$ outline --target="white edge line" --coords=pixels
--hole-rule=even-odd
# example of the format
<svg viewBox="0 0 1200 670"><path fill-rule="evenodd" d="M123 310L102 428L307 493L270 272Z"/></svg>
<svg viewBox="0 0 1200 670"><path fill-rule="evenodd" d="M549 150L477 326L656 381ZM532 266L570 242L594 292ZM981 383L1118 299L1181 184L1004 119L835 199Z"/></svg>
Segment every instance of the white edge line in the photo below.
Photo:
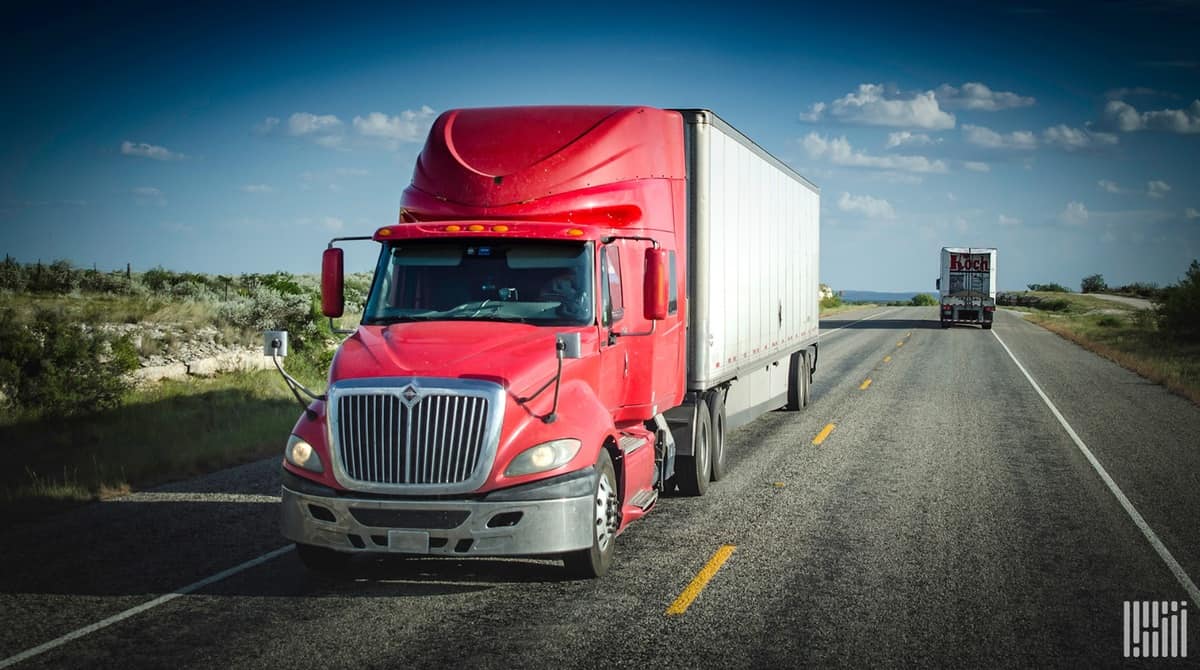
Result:
<svg viewBox="0 0 1200 670"><path fill-rule="evenodd" d="M846 325L823 334L819 332L818 333L819 338L826 338L857 323L868 320L880 317L898 310L899 306L895 308L854 321Z"/></svg>
<svg viewBox="0 0 1200 670"><path fill-rule="evenodd" d="M1160 557L1195 604L1200 607L1200 590L1115 482L1029 373L1003 341L993 329L993 334L1077 446Z"/></svg>
<svg viewBox="0 0 1200 670"><path fill-rule="evenodd" d="M0 661L0 668L6 668L107 627L177 598L194 592L243 571L257 566L293 550L294 545L287 545L228 569L149 601L35 647L24 651Z"/></svg>

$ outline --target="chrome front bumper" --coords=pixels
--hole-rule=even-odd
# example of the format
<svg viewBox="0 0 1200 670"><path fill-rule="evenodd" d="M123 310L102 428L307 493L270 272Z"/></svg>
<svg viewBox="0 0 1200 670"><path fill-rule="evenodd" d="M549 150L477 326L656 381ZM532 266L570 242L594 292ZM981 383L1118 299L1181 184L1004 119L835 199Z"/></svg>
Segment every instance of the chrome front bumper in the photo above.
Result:
<svg viewBox="0 0 1200 670"><path fill-rule="evenodd" d="M374 552L466 556L537 555L563 553L592 546L593 495L596 474L590 470L499 492L477 499L434 499L360 498L323 493L322 488L287 474L281 492L281 526L284 537L295 542L349 552Z"/></svg>

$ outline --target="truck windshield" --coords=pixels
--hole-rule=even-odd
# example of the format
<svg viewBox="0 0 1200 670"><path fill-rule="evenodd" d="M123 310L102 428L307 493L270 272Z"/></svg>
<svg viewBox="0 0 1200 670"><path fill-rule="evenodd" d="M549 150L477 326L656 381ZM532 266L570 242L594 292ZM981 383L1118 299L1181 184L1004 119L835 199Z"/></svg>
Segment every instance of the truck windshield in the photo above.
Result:
<svg viewBox="0 0 1200 670"><path fill-rule="evenodd" d="M462 239L458 240L401 240L387 244L382 251L363 319L365 325L434 320L474 320L507 321L545 325L585 325L594 322L593 264L591 246L584 243L561 243L522 240Z"/></svg>

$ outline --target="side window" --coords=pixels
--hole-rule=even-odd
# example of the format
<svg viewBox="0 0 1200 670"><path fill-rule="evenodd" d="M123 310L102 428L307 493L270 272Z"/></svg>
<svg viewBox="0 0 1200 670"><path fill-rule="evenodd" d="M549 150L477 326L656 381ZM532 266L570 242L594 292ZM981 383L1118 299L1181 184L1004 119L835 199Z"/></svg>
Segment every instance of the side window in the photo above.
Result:
<svg viewBox="0 0 1200 670"><path fill-rule="evenodd" d="M672 249L669 253L669 276L668 299L669 297L668 310L668 314L675 314L678 310L678 294L677 275L676 252Z"/></svg>
<svg viewBox="0 0 1200 670"><path fill-rule="evenodd" d="M623 299L620 266L619 250L613 246L602 247L601 257L602 285L602 293L604 316L603 325L610 326L623 318Z"/></svg>

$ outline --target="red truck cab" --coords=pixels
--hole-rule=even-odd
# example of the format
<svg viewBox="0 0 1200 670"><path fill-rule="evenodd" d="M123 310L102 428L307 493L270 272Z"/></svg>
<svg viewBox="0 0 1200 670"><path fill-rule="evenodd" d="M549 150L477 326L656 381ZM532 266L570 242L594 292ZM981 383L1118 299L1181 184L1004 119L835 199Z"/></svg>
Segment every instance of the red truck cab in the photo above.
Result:
<svg viewBox="0 0 1200 670"><path fill-rule="evenodd" d="M602 575L611 563L614 537L648 510L674 469L673 441L662 413L683 402L687 314L684 137L679 113L642 107L549 107L454 110L437 118L402 198L399 222L374 231L381 251L361 324L339 347L329 373L329 391L295 424L284 462L282 530L312 568L331 569L356 552L393 552L451 555L561 555L569 569L586 576ZM323 299L327 315L341 314L339 249L327 252Z"/></svg>

